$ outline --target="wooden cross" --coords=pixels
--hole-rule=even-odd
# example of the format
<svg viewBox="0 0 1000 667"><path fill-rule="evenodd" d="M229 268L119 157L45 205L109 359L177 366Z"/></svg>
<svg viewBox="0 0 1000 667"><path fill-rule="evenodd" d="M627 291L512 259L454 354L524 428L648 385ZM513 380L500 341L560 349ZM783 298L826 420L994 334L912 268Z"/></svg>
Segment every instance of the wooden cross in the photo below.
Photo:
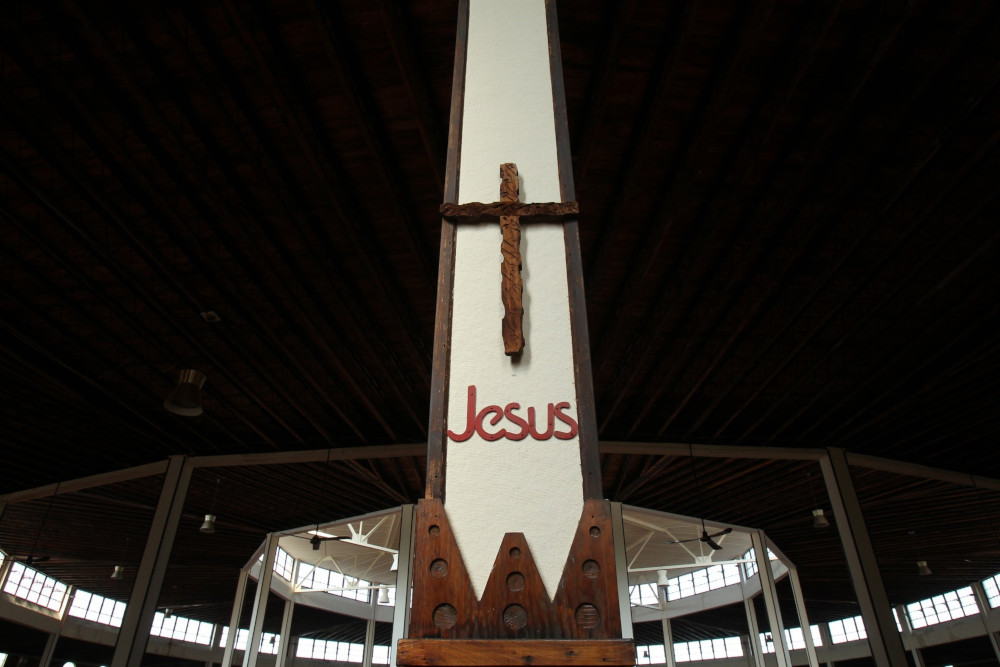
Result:
<svg viewBox="0 0 1000 667"><path fill-rule="evenodd" d="M509 356L520 354L524 348L522 294L523 288L521 274L522 262L520 250L520 221L561 221L568 217L579 215L578 202L523 203L519 202L519 179L516 165L512 163L500 164L501 184L500 189L500 201L486 204L475 202L463 204L445 203L441 205L440 211L444 218L453 222L478 222L499 220L503 237L501 245L501 297L505 310L502 322L502 333L505 354Z"/></svg>

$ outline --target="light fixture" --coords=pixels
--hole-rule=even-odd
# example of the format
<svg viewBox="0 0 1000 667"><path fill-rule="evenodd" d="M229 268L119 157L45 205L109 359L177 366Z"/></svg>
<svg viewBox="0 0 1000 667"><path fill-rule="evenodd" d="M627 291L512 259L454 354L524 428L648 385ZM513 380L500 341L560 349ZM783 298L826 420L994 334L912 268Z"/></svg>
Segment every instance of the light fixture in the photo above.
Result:
<svg viewBox="0 0 1000 667"><path fill-rule="evenodd" d="M166 608L163 613L164 619L168 619L172 617L173 613L173 612L172 608Z"/></svg>
<svg viewBox="0 0 1000 667"><path fill-rule="evenodd" d="M829 527L830 525L829 521L826 519L824 510L821 508L817 508L812 511L813 519L813 527L818 528Z"/></svg>
<svg viewBox="0 0 1000 667"><path fill-rule="evenodd" d="M118 580L123 578L123 569L122 565L115 565L114 570L110 578L113 579Z"/></svg>
<svg viewBox="0 0 1000 667"><path fill-rule="evenodd" d="M378 600L379 604L389 604L390 600L387 588L380 586Z"/></svg>
<svg viewBox="0 0 1000 667"><path fill-rule="evenodd" d="M199 529L199 531L205 534L213 534L215 531L215 526L216 516L213 514L206 514L203 522Z"/></svg>
<svg viewBox="0 0 1000 667"><path fill-rule="evenodd" d="M202 414L201 389L207 377L202 373L193 369L182 369L179 374L178 383L163 404L168 411L183 416L197 416Z"/></svg>
<svg viewBox="0 0 1000 667"><path fill-rule="evenodd" d="M217 498L219 486L221 482L221 478L217 478L217 483L213 495L212 503L210 507L210 512L206 514L203 522L199 529L199 531L205 534L213 534L215 530L216 515L214 513L214 508Z"/></svg>
<svg viewBox="0 0 1000 667"><path fill-rule="evenodd" d="M932 575L932 571L928 566L926 561L920 560L916 563L918 568L917 573L920 576L927 576Z"/></svg>
<svg viewBox="0 0 1000 667"><path fill-rule="evenodd" d="M123 564L128 545L129 538L125 537L118 563L114 567L113 573L111 575L111 579L119 580L123 578Z"/></svg>

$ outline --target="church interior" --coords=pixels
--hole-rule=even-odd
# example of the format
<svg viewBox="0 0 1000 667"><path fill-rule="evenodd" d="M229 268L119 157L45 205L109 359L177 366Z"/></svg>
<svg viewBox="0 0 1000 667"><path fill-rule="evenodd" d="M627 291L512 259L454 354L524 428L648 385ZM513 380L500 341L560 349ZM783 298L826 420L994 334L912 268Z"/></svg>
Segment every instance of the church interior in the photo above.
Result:
<svg viewBox="0 0 1000 667"><path fill-rule="evenodd" d="M288 531L287 550L298 560L346 558L351 545L330 539L312 549L310 527L339 538L388 511L397 533L371 537L387 554L399 549L397 509L424 497L440 240L459 1L209 0L201 3L0 2L0 234L2 417L0 440L0 550L7 569L24 564L72 588L128 604L171 460L194 463L155 608L215 626L229 625L240 571L253 563L267 534ZM887 600L900 607L995 578L1000 567L1000 6L989 0L717 1L551 0L556 6L579 227L603 490L608 500L664 520L654 537L664 555L707 525L762 529L797 570L810 623L829 623L861 614L820 460L828 451L846 456ZM672 619L673 642L699 642L748 634L745 607L733 603ZM295 637L364 644L366 619L301 605L290 623ZM987 631L921 649L926 665L987 665L999 661ZM0 654L25 667L40 664L48 634L0 611ZM109 665L114 647L65 636L49 656L56 664ZM384 556L343 575L390 586L396 574ZM636 645L663 644L663 628L659 620L634 623ZM178 379L195 378L197 408L176 409ZM265 607L264 632L280 633L284 608L274 595ZM782 614L796 626L797 609L787 582L778 582ZM629 577L636 599L658 580L653 568ZM150 652L143 664L188 666L197 660ZM374 642L388 645L392 623L378 622ZM245 628L254 600L249 593L240 612ZM496 94L519 83L515 71Z"/></svg>

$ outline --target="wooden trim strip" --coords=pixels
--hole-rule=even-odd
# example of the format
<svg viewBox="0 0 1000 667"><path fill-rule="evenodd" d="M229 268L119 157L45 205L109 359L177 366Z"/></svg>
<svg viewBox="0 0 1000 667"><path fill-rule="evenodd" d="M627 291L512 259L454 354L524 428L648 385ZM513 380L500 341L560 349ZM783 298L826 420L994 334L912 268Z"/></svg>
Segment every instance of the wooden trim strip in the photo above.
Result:
<svg viewBox="0 0 1000 667"><path fill-rule="evenodd" d="M428 433L426 482L425 497L443 499L447 441L446 420L448 404L452 301L454 273L456 225L446 220L442 220L437 295ZM457 203L459 186L462 128L469 19L469 0L459 1L450 121L445 181L444 202Z"/></svg>
<svg viewBox="0 0 1000 667"><path fill-rule="evenodd" d="M525 203L524 202L496 202L488 203L472 202L463 204L445 203L440 206L440 213L449 220L475 221L486 220L495 221L496 218L504 216L519 216L523 222L544 220L549 221L557 221L566 216L573 216L579 213L578 203L574 201L564 202L543 202Z"/></svg>
<svg viewBox="0 0 1000 667"><path fill-rule="evenodd" d="M572 667L614 666L623 667L634 665L636 660L633 641L623 639L603 640L481 640L426 639L399 639L396 664L412 667L437 667L441 665L454 665L511 667L527 665L549 667L561 666Z"/></svg>
<svg viewBox="0 0 1000 667"><path fill-rule="evenodd" d="M570 315L577 403L581 465L583 477L583 494L585 499L603 499L602 480L598 447L598 432L591 363L585 293L583 281L584 272L580 246L578 222L574 219L564 224ZM572 162L563 77L558 25L555 0L546 0L546 8L555 128L561 200L574 202L576 198L572 169Z"/></svg>

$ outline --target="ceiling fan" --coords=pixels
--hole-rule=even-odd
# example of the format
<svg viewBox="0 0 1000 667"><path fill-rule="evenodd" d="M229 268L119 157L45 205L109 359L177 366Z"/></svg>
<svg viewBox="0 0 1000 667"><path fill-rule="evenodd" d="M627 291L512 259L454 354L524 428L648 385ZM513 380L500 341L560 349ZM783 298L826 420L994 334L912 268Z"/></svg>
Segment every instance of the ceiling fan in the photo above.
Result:
<svg viewBox="0 0 1000 667"><path fill-rule="evenodd" d="M665 543L670 544L678 544L698 541L706 544L712 549L716 551L721 550L722 546L717 543L713 538L726 535L732 532L732 528L728 527L720 531L710 534L709 535L702 521L702 532L700 537L685 539L686 540L669 541Z"/></svg>
<svg viewBox="0 0 1000 667"><path fill-rule="evenodd" d="M313 533L309 538L303 535L293 534L290 536L308 540L312 547L312 550L319 550L322 542L329 541L335 541L350 540L350 536L320 536L318 524L315 529L309 532Z"/></svg>

